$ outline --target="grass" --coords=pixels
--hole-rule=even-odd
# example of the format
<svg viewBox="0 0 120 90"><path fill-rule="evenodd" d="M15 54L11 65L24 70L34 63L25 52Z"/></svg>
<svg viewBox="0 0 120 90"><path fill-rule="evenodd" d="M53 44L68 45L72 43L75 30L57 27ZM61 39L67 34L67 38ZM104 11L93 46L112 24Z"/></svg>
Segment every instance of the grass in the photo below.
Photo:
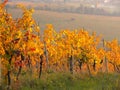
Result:
<svg viewBox="0 0 120 90"><path fill-rule="evenodd" d="M120 81L120 75L118 74L104 74L100 73L96 76L92 77L90 77L87 75L73 75L66 73L49 73L51 74L46 74L42 75L41 79L38 79L32 78L29 76L28 75L23 77L20 81L21 81L21 83L19 87L21 87L18 89L23 90L120 90L120 85L119 87Z"/></svg>

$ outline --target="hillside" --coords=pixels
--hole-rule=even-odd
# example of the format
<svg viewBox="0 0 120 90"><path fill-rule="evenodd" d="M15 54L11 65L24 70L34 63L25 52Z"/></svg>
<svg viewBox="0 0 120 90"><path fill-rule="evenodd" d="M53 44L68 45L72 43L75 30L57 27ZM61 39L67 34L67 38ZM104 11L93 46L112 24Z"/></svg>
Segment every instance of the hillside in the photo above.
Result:
<svg viewBox="0 0 120 90"><path fill-rule="evenodd" d="M38 0L40 1L36 0L10 0L7 6L9 8L13 8L17 5L15 4L21 3L27 6L28 7L32 7L36 9L42 10L53 11L64 12L75 13L86 14L101 15L116 16L120 16L120 1L115 0L111 1L113 0L110 1L102 0L103 1L99 0L94 1L92 0L88 0L84 1L80 0L73 0L75 1L71 0Z"/></svg>
<svg viewBox="0 0 120 90"><path fill-rule="evenodd" d="M96 32L99 34L102 34L105 39L110 40L114 38L116 38L120 40L119 36L120 34L120 24L119 26L120 21L120 17L116 17L102 16L90 15L86 15L70 13L62 13L49 11L39 10L35 10L33 17L34 17L34 18L37 22L41 28L42 31L44 29L46 24L50 23L54 25L54 27L56 30L67 29L79 29L84 28L91 32L95 31ZM18 9L8 9L9 12L12 13L13 17L17 17L21 15L21 11Z"/></svg>

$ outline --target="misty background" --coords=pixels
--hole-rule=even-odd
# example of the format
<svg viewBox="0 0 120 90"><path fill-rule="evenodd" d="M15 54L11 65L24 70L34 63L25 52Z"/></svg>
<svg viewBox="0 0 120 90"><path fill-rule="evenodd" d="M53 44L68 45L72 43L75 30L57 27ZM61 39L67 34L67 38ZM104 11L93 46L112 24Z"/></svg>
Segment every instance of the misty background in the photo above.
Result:
<svg viewBox="0 0 120 90"><path fill-rule="evenodd" d="M9 0L9 2L15 2L13 3L21 2L25 2L30 4L26 5L29 7L34 7L35 9L46 10L56 11L63 12L70 12L74 13L87 14L105 15L114 16L120 16L120 0ZM7 7L15 7L12 3L12 5L8 4ZM30 3L31 2L31 5ZM41 4L43 5L40 5Z"/></svg>

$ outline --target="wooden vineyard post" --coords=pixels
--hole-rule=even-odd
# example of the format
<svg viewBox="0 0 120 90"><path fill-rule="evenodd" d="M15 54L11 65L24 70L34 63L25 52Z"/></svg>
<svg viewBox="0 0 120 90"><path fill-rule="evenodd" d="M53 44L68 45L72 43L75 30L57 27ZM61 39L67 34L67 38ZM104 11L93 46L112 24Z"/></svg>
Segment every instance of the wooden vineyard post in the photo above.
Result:
<svg viewBox="0 0 120 90"><path fill-rule="evenodd" d="M71 44L72 48L71 51L71 55L69 59L69 64L70 68L68 69L70 69L70 73L73 74L74 72L74 68L73 70L74 66L74 57L73 46Z"/></svg>
<svg viewBox="0 0 120 90"><path fill-rule="evenodd" d="M72 55L71 54L69 62L70 66L70 73L73 74L73 59L74 59Z"/></svg>
<svg viewBox="0 0 120 90"><path fill-rule="evenodd" d="M89 76L92 77L92 76L89 64L87 62L87 67Z"/></svg>
<svg viewBox="0 0 120 90"><path fill-rule="evenodd" d="M48 57L48 53L45 41L44 44L44 51L46 59L47 66L47 70L49 70L49 62Z"/></svg>
<svg viewBox="0 0 120 90"><path fill-rule="evenodd" d="M108 61L105 55L104 59L105 71L107 74L108 72ZM105 40L103 38L103 48L106 52L105 44Z"/></svg>
<svg viewBox="0 0 120 90"><path fill-rule="evenodd" d="M1 67L2 69L1 62L1 56L0 58L0 88L1 86L2 81L1 77L2 75L1 74L2 70Z"/></svg>
<svg viewBox="0 0 120 90"><path fill-rule="evenodd" d="M39 78L40 78L42 74L42 70L43 66L42 68L43 62L43 55L41 55L40 57L40 61L39 74Z"/></svg>

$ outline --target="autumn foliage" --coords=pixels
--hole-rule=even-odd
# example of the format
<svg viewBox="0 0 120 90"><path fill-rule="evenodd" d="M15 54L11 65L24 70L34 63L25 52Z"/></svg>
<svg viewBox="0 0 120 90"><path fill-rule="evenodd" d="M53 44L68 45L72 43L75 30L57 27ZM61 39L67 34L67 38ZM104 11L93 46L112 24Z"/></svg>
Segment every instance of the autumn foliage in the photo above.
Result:
<svg viewBox="0 0 120 90"><path fill-rule="evenodd" d="M7 82L5 83L9 86L6 87L9 89L11 85L11 81L14 80L19 80L19 76L20 76L22 72L31 73L33 76L41 78L42 72L49 72L50 69L54 72L69 72L69 70L72 74L75 73L80 73L81 71L86 73L86 69L90 76L97 74L97 72L102 72L102 68L104 67L104 59L107 59L108 63L112 64L116 72L120 72L120 46L117 40L114 40L110 42L105 41L103 46L101 43L103 43L100 36L97 36L96 33L89 34L87 31L83 29L79 30L62 30L58 32L56 32L51 24L46 25L46 29L43 32L43 34L40 33L40 28L32 17L33 9L27 9L23 6L22 5L18 5L18 7L22 9L23 13L22 17L17 19L13 19L11 15L4 9L6 1L0 5L0 57L2 65L0 68L2 68L2 73L3 77L6 77Z"/></svg>

